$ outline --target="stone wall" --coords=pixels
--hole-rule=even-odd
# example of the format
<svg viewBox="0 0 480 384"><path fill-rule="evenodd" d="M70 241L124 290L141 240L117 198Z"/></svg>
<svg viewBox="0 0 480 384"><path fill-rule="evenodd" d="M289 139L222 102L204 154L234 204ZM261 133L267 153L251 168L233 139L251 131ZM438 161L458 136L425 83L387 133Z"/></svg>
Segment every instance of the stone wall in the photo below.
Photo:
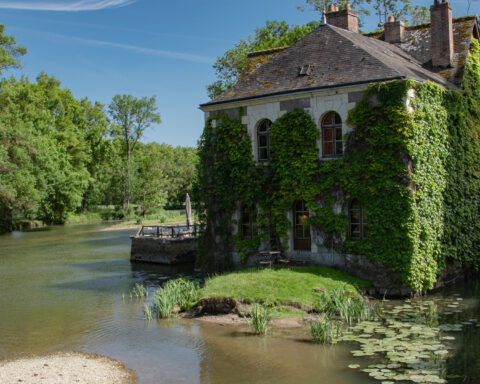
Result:
<svg viewBox="0 0 480 384"><path fill-rule="evenodd" d="M169 239L150 237L142 237L132 236L131 239L132 243L131 248L131 262L146 262L162 264L175 264L190 263L194 262L197 254L197 242L195 238L189 238Z"/></svg>

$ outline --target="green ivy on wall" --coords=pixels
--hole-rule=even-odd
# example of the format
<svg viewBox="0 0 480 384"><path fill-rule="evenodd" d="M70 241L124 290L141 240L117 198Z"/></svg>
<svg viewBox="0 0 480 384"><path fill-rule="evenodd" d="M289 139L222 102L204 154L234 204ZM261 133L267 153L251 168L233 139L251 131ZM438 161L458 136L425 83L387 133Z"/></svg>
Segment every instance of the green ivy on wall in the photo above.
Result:
<svg viewBox="0 0 480 384"><path fill-rule="evenodd" d="M480 265L480 77L480 48L477 40L472 39L470 54L466 61L462 87L465 93L428 82L420 83L411 80L391 82L371 85L362 100L350 111L347 123L356 128L345 137L346 145L344 158L319 162L317 145L319 130L306 112L298 110L283 115L271 125L271 158L267 166L253 163L251 142L244 126L223 116L215 129L208 121L200 144L199 199L205 229L201 244L201 264L213 266L215 270L230 267L233 248L240 252L243 260L265 240L273 239L276 246L287 245L287 231L292 227L286 215L292 210L294 200L304 200L311 212L310 223L323 238L323 246L343 253L363 255L401 273L404 284L418 291L433 287L447 260L454 260L467 267L478 269ZM232 236L235 223L232 219L242 202L258 207L257 224L258 232L252 239L242 240L240 232ZM349 238L347 211L353 199L360 203L367 215L368 229L366 239L356 242Z"/></svg>

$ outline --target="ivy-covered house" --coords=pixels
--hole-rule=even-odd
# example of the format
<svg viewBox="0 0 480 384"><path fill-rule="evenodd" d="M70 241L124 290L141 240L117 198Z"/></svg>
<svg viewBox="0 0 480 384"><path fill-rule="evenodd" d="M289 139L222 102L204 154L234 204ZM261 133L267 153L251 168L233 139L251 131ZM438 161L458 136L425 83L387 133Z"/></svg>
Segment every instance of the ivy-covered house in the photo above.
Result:
<svg viewBox="0 0 480 384"><path fill-rule="evenodd" d="M244 72L234 87L201 107L206 117L206 125L200 143L200 160L197 198L204 228L200 243L199 262L206 270L222 270L253 262L256 250L280 249L291 258L308 259L317 264L337 267L374 281L377 287L392 289L402 286L418 291L434 287L445 268L451 265L477 269L480 264L480 68L479 32L476 15L453 19L450 3L436 0L430 9L432 23L409 27L391 18L381 33L359 34L357 13L348 7L342 11L332 6L326 14L326 22L292 46L249 54Z"/></svg>

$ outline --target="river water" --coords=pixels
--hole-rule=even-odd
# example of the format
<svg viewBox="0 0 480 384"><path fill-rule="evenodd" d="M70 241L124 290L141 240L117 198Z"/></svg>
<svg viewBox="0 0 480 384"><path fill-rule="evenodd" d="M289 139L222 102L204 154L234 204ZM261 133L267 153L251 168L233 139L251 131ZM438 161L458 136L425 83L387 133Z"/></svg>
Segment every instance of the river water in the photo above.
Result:
<svg viewBox="0 0 480 384"><path fill-rule="evenodd" d="M73 350L106 355L122 362L137 373L138 383L329 383L358 384L378 382L363 372L348 368L349 364L357 363L364 364L366 358L353 357L350 352L352 345L343 342L329 347L310 343L307 330L275 330L267 337L252 336L246 327L223 326L179 319L145 322L141 303L130 299L129 293L134 283L143 283L152 290L170 277L193 273L189 268L170 268L159 266L131 264L129 260L130 236L135 230L111 230L105 225L71 225L28 232L17 232L0 236L0 360L35 354ZM450 382L480 383L480 332L478 326L465 327L448 362ZM459 291L470 302L468 318L478 314L478 289L471 285ZM436 296L443 297L453 292L447 291Z"/></svg>

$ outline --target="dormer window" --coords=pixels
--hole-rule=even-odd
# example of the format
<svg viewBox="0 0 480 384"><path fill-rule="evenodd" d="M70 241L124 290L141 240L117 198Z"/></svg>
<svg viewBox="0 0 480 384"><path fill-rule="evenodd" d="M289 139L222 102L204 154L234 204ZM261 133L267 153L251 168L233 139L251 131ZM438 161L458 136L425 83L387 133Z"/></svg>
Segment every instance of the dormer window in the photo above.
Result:
<svg viewBox="0 0 480 384"><path fill-rule="evenodd" d="M271 121L267 119L262 120L258 126L257 131L258 156L258 161L268 161L270 158L270 131Z"/></svg>
<svg viewBox="0 0 480 384"><path fill-rule="evenodd" d="M311 64L306 64L308 65L302 65L304 66L300 67L299 74L300 76L311 75L313 71L313 67L315 67Z"/></svg>
<svg viewBox="0 0 480 384"><path fill-rule="evenodd" d="M342 126L342 122L340 116L336 112L330 111L323 117L321 125L322 133L322 157L334 157L343 155L343 143Z"/></svg>

